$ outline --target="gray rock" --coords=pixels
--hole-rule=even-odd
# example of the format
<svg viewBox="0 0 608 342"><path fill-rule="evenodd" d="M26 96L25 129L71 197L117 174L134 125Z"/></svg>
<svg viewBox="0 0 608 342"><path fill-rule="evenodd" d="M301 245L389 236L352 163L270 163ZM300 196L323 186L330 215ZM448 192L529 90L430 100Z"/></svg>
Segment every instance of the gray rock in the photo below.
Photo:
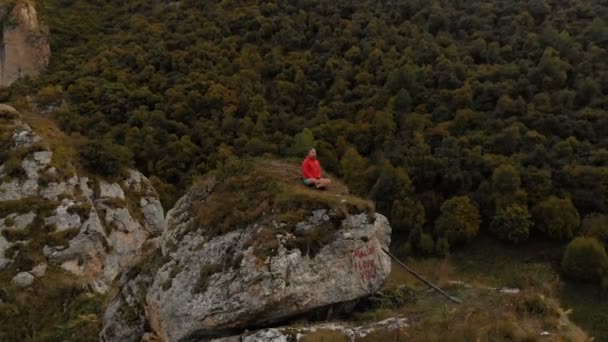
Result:
<svg viewBox="0 0 608 342"><path fill-rule="evenodd" d="M85 177L81 179L75 174L66 179L51 164L54 155L49 149L30 153L20 162L25 172L25 177L9 179L0 171L0 201L21 200L27 198L37 198L55 206L50 208L51 216L45 211L43 219L46 225L54 225L57 231L73 230L75 237L66 242L67 246L45 246L41 249L48 261L61 265L63 269L90 280L90 286L101 292L107 291L117 275L126 269L141 252L142 245L148 237L159 234L165 227L164 214L156 193L146 178L139 172L131 170L128 177L115 183L101 182L99 194L103 198L100 202L113 198L125 199L125 193L119 184L127 184L140 190L131 194L142 207L143 222L139 222L132 217L127 207L115 208L95 204L93 200L95 193L89 186L89 179ZM12 147L27 147L41 140L16 113L6 124L12 131ZM14 221L10 229L22 229L31 224L40 212L33 211L19 216L15 213L7 215ZM4 253L13 245L0 234L0 270L12 262ZM43 172L53 177L49 184L39 181ZM5 219L0 219L0 230L6 229ZM44 274L42 267L31 272L38 274ZM57 198L62 198L61 204L56 205ZM77 211L70 210L73 206L78 206ZM12 113L14 109L5 109Z"/></svg>
<svg viewBox="0 0 608 342"><path fill-rule="evenodd" d="M21 272L14 276L11 282L15 285L19 287L27 287L34 283L35 277L35 276L28 272Z"/></svg>
<svg viewBox="0 0 608 342"><path fill-rule="evenodd" d="M168 228L162 236L163 252L170 260L158 270L147 296L147 313L152 330L162 339L169 341L216 335L224 331L258 325L269 324L318 308L341 302L348 302L376 291L390 272L391 263L389 257L380 250L389 246L391 229L386 218L378 213L371 217L366 214L348 216L339 226L335 226L335 239L319 249L316 255L306 254L288 243L295 236L282 233L276 248L263 257L255 254L256 237L261 229L274 229L261 223L253 223L246 228L209 239L196 232L190 232L193 213L192 202L180 200L168 215ZM325 229L329 229L322 216L330 214L318 212L307 219L309 225L314 222ZM204 186L196 191L208 194L210 190ZM196 198L195 194L189 193L184 198Z"/></svg>
<svg viewBox="0 0 608 342"><path fill-rule="evenodd" d="M280 331L278 329L274 329L270 328L271 329L262 330L255 333L251 335L247 336L242 339L243 342L288 342L288 335L284 334Z"/></svg>
<svg viewBox="0 0 608 342"><path fill-rule="evenodd" d="M41 165L36 161L32 159L27 158L22 161L21 167L25 170L25 171L28 178L37 180L39 177L39 172L44 166L45 165Z"/></svg>
<svg viewBox="0 0 608 342"><path fill-rule="evenodd" d="M5 239L4 236L0 235L0 270L4 269L11 261L9 258L7 258L5 254L8 249L13 245Z"/></svg>
<svg viewBox="0 0 608 342"><path fill-rule="evenodd" d="M36 277L40 277L44 276L47 270L48 266L46 263L41 263L33 268L30 272L32 274Z"/></svg>
<svg viewBox="0 0 608 342"><path fill-rule="evenodd" d="M0 201L6 201L19 200L28 197L36 196L38 189L38 184L37 179L28 179L22 183L17 179L13 179L11 180L0 183Z"/></svg>
<svg viewBox="0 0 608 342"><path fill-rule="evenodd" d="M163 215L163 211L162 206L158 198L150 197L142 197L139 204L144 218L144 227L148 233L154 236L159 234L163 232L166 228L166 222Z"/></svg>
<svg viewBox="0 0 608 342"><path fill-rule="evenodd" d="M88 185L89 179L88 177L81 177L80 180L79 185L81 190L85 196L89 198L93 198L93 195L94 193L92 189L90 189Z"/></svg>
<svg viewBox="0 0 608 342"><path fill-rule="evenodd" d="M49 184L44 188L40 190L41 196L47 199L56 200L60 195L65 194L71 195L75 193L75 188L79 181L78 176L74 176L66 182L53 182ZM45 172L49 172L48 170Z"/></svg>
<svg viewBox="0 0 608 342"><path fill-rule="evenodd" d="M320 209L312 211L312 217L311 217L309 222L317 224L315 223L325 222L329 221L329 217L327 214L327 210L325 209Z"/></svg>
<svg viewBox="0 0 608 342"><path fill-rule="evenodd" d="M153 282L156 271L160 265L156 263L146 264L144 259L138 267L134 267L123 273L119 281L120 293L110 302L103 316L103 328L99 335L100 341L105 342L115 341L126 342L131 342L139 341L144 333L146 321L143 309L145 305L145 294L147 290Z"/></svg>
<svg viewBox="0 0 608 342"><path fill-rule="evenodd" d="M33 133L30 127L24 124L23 127L15 131L12 137L12 147L15 148L24 147L28 147L40 140L40 137Z"/></svg>
<svg viewBox="0 0 608 342"><path fill-rule="evenodd" d="M99 194L99 198L117 198L123 200L125 199L125 195L123 189L118 184L114 183L108 183L102 180L103 181L99 181L99 188L100 192Z"/></svg>
<svg viewBox="0 0 608 342"><path fill-rule="evenodd" d="M229 342L236 341L255 342L278 341L300 341L302 338L319 330L327 330L337 332L342 334L344 339L354 342L366 337L368 335L375 332L385 333L391 331L405 329L409 327L408 318L396 316L376 322L371 322L361 325L355 326L346 322L331 322L308 325L287 326L264 329L252 332L247 332L242 335L236 336L224 337L210 340L213 342Z"/></svg>
<svg viewBox="0 0 608 342"><path fill-rule="evenodd" d="M36 216L37 215L33 212L29 212L29 213L18 215L13 218L14 222L14 223L12 228L17 229L24 229L28 227L34 220Z"/></svg>
<svg viewBox="0 0 608 342"><path fill-rule="evenodd" d="M34 161L35 161L40 165L45 166L49 164L51 162L53 154L51 151L38 151L33 154Z"/></svg>
<svg viewBox="0 0 608 342"><path fill-rule="evenodd" d="M71 215L68 211L69 208L77 204L77 203L73 201L68 199L64 199L60 205L55 209L55 215L44 219L47 225L51 224L56 226L57 231L64 231L70 229L76 228L80 228L81 224L81 219L79 215L75 213Z"/></svg>

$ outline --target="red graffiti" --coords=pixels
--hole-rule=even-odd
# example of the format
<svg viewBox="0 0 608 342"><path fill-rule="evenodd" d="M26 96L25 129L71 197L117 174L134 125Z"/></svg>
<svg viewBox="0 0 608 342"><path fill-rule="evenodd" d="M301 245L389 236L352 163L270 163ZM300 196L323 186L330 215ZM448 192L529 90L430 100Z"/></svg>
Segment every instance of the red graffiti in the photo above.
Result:
<svg viewBox="0 0 608 342"><path fill-rule="evenodd" d="M353 257L354 267L360 276L363 281L369 282L375 278L377 274L377 270L379 266L378 261L376 250L375 246L366 246L368 245L355 249L353 252Z"/></svg>
<svg viewBox="0 0 608 342"><path fill-rule="evenodd" d="M364 246L357 249L353 252L353 254L355 257L356 258L361 258L366 257L372 254L375 254L375 247L373 246Z"/></svg>

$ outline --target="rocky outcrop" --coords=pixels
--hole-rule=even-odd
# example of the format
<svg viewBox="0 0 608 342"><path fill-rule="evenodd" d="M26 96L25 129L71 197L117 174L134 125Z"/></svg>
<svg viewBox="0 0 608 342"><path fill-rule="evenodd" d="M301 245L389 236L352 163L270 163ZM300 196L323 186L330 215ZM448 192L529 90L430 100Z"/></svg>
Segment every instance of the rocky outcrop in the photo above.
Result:
<svg viewBox="0 0 608 342"><path fill-rule="evenodd" d="M146 319L154 337L166 341L198 341L257 327L277 324L295 316L338 303L353 301L376 291L390 271L390 259L380 250L389 246L391 229L386 218L382 215L363 212L344 215L330 208L311 210L304 220L290 223L264 216L242 228L218 235L202 232L197 229L196 210L202 205L209 205L216 188L216 180L212 179L195 187L183 197L167 215L167 228L161 238L162 260L148 289L140 287L147 282L137 277L124 283L121 294L111 303L104 319L103 341L134 341L138 339L130 332L141 331L141 313L130 327L119 313L128 308L145 308ZM137 302L137 293L146 293L145 303ZM271 217L281 217L275 211Z"/></svg>
<svg viewBox="0 0 608 342"><path fill-rule="evenodd" d="M26 76L36 76L48 65L50 58L49 29L39 22L37 12L32 1L24 0L17 1L0 6L0 86L7 86L19 79Z"/></svg>
<svg viewBox="0 0 608 342"><path fill-rule="evenodd" d="M146 294L148 290L153 283L157 271L163 261L159 254L153 251L158 248L153 248L149 254L142 256L138 265L123 273L118 282L119 292L111 303L107 307L103 317L104 327L100 334L100 341L139 341L146 331L145 330L147 321L145 316ZM158 237L149 241L150 247L156 247L159 241Z"/></svg>
<svg viewBox="0 0 608 342"><path fill-rule="evenodd" d="M47 261L88 280L91 286L98 292L105 292L116 276L130 265L141 252L142 244L150 237L159 236L165 227L163 211L155 191L148 180L137 171L130 170L122 178L112 182L79 176L75 171L55 165L53 152L37 134L23 121L15 110L3 105L0 110L2 134L8 138L9 151L4 151L0 164L0 270L5 269L9 271L14 260L19 259L26 265L35 266L27 260L37 260L42 256ZM43 246L40 251L28 247ZM32 273L29 269L20 269Z"/></svg>

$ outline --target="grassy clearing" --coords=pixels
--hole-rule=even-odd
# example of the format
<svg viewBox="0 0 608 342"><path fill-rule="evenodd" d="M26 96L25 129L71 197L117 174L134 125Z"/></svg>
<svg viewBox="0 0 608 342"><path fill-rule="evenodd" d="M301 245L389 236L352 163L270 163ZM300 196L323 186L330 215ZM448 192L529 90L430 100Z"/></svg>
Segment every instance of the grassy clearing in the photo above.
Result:
<svg viewBox="0 0 608 342"><path fill-rule="evenodd" d="M564 244L531 241L520 246L505 245L491 239L481 238L464 251L458 251L451 258L462 279L478 279L483 277L493 286L507 286L525 288L532 288L556 299L565 310L571 310L570 318L573 322L581 327L598 341L608 340L608 293L596 285L591 285L560 280L558 272L562 256L565 248Z"/></svg>
<svg viewBox="0 0 608 342"><path fill-rule="evenodd" d="M594 284L562 283L559 288L558 295L560 301L564 307L572 311L570 316L573 321L587 331L598 341L608 341L608 294L605 290L603 291Z"/></svg>
<svg viewBox="0 0 608 342"><path fill-rule="evenodd" d="M394 264L390 275L385 282L382 291L391 293L399 286L406 286L414 291L416 299L398 307L388 305L355 314L354 319L360 321L376 321L399 315L410 318L410 325L403 333L407 335L406 341L588 341L589 337L569 320L565 310L561 309L557 297L564 302L557 275L552 269L551 262L560 245L542 250L533 244L523 247L498 246L485 243L484 239L465 251L455 253L447 259L405 259L408 265L453 296L463 300L464 304L456 304L433 292L400 267ZM522 290L517 294L499 293L496 288L516 287ZM582 318L590 319L592 312L592 297L586 305L590 312L582 312ZM604 318L600 315L593 324L605 329ZM575 298L581 294L571 288L570 296ZM541 338L540 332L549 331L552 336ZM571 317L577 322L581 320L574 312ZM466 284L457 284L453 282L462 281Z"/></svg>

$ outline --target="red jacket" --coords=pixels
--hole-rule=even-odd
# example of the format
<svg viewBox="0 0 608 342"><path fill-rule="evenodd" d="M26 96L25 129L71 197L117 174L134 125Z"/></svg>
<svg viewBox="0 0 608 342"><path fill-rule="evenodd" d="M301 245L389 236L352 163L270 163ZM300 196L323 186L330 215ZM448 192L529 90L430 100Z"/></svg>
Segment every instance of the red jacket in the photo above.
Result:
<svg viewBox="0 0 608 342"><path fill-rule="evenodd" d="M321 169L319 161L316 159L311 159L311 158L307 156L305 160L303 161L302 166L302 173L304 178L307 179L311 178L315 178L317 179L321 177Z"/></svg>

